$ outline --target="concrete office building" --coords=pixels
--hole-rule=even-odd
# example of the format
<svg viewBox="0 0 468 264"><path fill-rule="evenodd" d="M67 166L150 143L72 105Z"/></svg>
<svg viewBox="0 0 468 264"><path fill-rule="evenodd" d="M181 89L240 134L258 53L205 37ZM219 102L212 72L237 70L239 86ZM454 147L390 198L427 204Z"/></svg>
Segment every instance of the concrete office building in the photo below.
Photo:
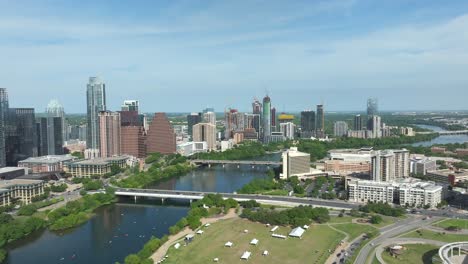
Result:
<svg viewBox="0 0 468 264"><path fill-rule="evenodd" d="M263 109L262 114L263 128L262 135L263 141L264 143L268 143L270 139L271 133L271 125L272 127L271 118L271 100L269 96L268 95L263 98Z"/></svg>
<svg viewBox="0 0 468 264"><path fill-rule="evenodd" d="M0 179L3 180L9 180L29 174L29 171L31 171L27 168L17 167L2 167L4 168L0 168Z"/></svg>
<svg viewBox="0 0 468 264"><path fill-rule="evenodd" d="M285 122L287 123L280 123L280 132L283 133L284 137L289 140L293 140L295 137L296 126L294 123L290 122Z"/></svg>
<svg viewBox="0 0 468 264"><path fill-rule="evenodd" d="M348 182L348 201L363 203L373 202L394 203L394 193L397 186L391 182L382 182L359 180L352 180Z"/></svg>
<svg viewBox="0 0 468 264"><path fill-rule="evenodd" d="M188 134L191 139L193 139L193 126L201 122L202 120L202 113L190 113L192 114L187 115L187 122L188 130Z"/></svg>
<svg viewBox="0 0 468 264"><path fill-rule="evenodd" d="M310 174L311 169L310 164L310 154L306 153L300 152L295 147L291 147L290 149L283 152L282 155L283 171L279 178L286 179L293 176L301 176L305 175Z"/></svg>
<svg viewBox="0 0 468 264"><path fill-rule="evenodd" d="M132 111L133 112L139 112L139 101L137 100L125 100L122 105L121 107L121 111L124 112Z"/></svg>
<svg viewBox="0 0 468 264"><path fill-rule="evenodd" d="M51 100L47 106L46 111L48 119L49 118L54 118L58 117L61 119L62 135L62 140L63 141L67 141L68 139L68 129L67 131L68 126L66 120L64 109L64 107L57 101L59 100ZM61 153L57 153L58 156ZM63 146L63 142L62 143Z"/></svg>
<svg viewBox="0 0 468 264"><path fill-rule="evenodd" d="M127 167L127 160L130 158L126 156L115 156L117 157L101 158L97 158L89 160L85 160L73 162L67 164L67 172L74 177L85 177L102 176L106 174L111 172L112 165L117 165L118 167L123 169Z"/></svg>
<svg viewBox="0 0 468 264"><path fill-rule="evenodd" d="M317 105L316 116L316 137L321 138L325 137L325 122L324 111L324 107L321 103L320 105Z"/></svg>
<svg viewBox="0 0 468 264"><path fill-rule="evenodd" d="M262 111L262 103L255 98L253 103L252 104L252 113L254 114L258 114L260 115Z"/></svg>
<svg viewBox="0 0 468 264"><path fill-rule="evenodd" d="M87 137L86 141L88 149L100 149L100 130L99 113L106 110L106 87L103 81L98 77L90 77L87 86Z"/></svg>
<svg viewBox="0 0 468 264"><path fill-rule="evenodd" d="M444 185L449 185L454 186L458 183L461 182L468 181L468 171L460 170L462 171L453 171L449 169L443 169L441 170L427 171L426 176L428 180L443 184Z"/></svg>
<svg viewBox="0 0 468 264"><path fill-rule="evenodd" d="M208 147L207 142L187 142L177 145L177 153L178 153L184 156L189 156L193 155L197 153L201 153L206 152L208 151Z"/></svg>
<svg viewBox="0 0 468 264"><path fill-rule="evenodd" d="M366 161L353 161L333 160L328 160L324 162L324 167L325 171L329 171L332 172L337 173L344 176L363 175L369 175L370 173L370 169L371 167L370 162Z"/></svg>
<svg viewBox="0 0 468 264"><path fill-rule="evenodd" d="M438 204L442 201L442 193L443 189L442 186L438 186L433 183L429 182L423 182L415 181L413 182L404 182L400 184L398 188L398 192L399 204L403 206L417 207L421 207L428 206L431 208L436 208Z"/></svg>
<svg viewBox="0 0 468 264"><path fill-rule="evenodd" d="M164 113L156 113L150 126L147 136L147 153L153 153L158 152L162 154L171 154L176 153L176 136L173 128L171 124Z"/></svg>
<svg viewBox="0 0 468 264"><path fill-rule="evenodd" d="M346 135L348 130L348 124L344 121L336 121L334 124L334 136L337 137L342 137Z"/></svg>
<svg viewBox="0 0 468 264"><path fill-rule="evenodd" d="M44 182L41 180L31 180L15 179L13 180L4 180L0 181L0 205L7 206L11 204L13 200L18 200L22 204L26 205L32 203L32 199L41 195L44 194Z"/></svg>
<svg viewBox="0 0 468 264"><path fill-rule="evenodd" d="M207 142L207 146L209 150L216 150L216 126L212 124L208 123L199 123L193 126L193 141L198 142Z"/></svg>
<svg viewBox="0 0 468 264"><path fill-rule="evenodd" d="M369 119L370 125L370 131L372 131L370 138L378 138L382 137L381 124L381 117L379 116L373 116L371 117L373 118Z"/></svg>
<svg viewBox="0 0 468 264"><path fill-rule="evenodd" d="M422 175L426 175L428 171L435 171L437 168L436 162L437 161L426 158L422 158L417 157L410 159L410 173L413 174Z"/></svg>
<svg viewBox="0 0 468 264"><path fill-rule="evenodd" d="M66 155L51 155L36 157L31 157L27 159L18 162L18 167L26 168L30 169L32 173L56 172L61 172L65 170L67 163L72 162L78 158L68 154Z"/></svg>
<svg viewBox="0 0 468 264"><path fill-rule="evenodd" d="M329 150L328 152L328 156L329 160L339 160L349 162L366 162L370 163L371 162L372 150L371 148L362 148L360 149L337 149Z"/></svg>
<svg viewBox="0 0 468 264"><path fill-rule="evenodd" d="M121 126L121 150L122 154L126 155L130 155L134 157L140 158L144 158L147 154L146 149L146 133L143 126Z"/></svg>
<svg viewBox="0 0 468 264"><path fill-rule="evenodd" d="M121 125L120 114L117 112L103 111L99 113L100 139L100 153L101 157L109 157L121 155Z"/></svg>

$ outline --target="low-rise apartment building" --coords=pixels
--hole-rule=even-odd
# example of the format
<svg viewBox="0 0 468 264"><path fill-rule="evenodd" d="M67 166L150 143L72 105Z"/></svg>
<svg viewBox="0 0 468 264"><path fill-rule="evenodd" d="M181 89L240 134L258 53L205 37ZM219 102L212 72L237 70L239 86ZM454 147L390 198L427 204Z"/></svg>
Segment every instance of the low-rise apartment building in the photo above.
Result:
<svg viewBox="0 0 468 264"><path fill-rule="evenodd" d="M31 180L16 179L12 180L6 180L0 181L0 206L7 206L11 204L15 200L19 200L23 204L30 204L33 198L44 194L44 181L40 180Z"/></svg>
<svg viewBox="0 0 468 264"><path fill-rule="evenodd" d="M48 156L32 157L28 158L24 160L18 162L18 167L28 168L31 169L32 173L55 172L64 171L67 163L71 162L77 159L77 158L71 155L46 155Z"/></svg>
<svg viewBox="0 0 468 264"><path fill-rule="evenodd" d="M103 158L99 158L88 160L83 160L74 162L67 164L67 173L71 174L71 176L76 177L85 177L102 176L106 174L111 172L112 165L116 165L120 168L125 168L127 165L127 161L129 157L125 156L118 156L116 157Z"/></svg>

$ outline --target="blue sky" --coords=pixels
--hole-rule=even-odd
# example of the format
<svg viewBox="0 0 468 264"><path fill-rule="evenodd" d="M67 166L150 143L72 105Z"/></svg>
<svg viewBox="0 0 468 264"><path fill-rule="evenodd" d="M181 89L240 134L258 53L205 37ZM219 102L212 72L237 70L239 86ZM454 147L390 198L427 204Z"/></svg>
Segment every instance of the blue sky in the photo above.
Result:
<svg viewBox="0 0 468 264"><path fill-rule="evenodd" d="M468 1L395 0L259 1L87 1L44 1L0 0L0 87L6 87L10 95L10 105L16 107L34 107L41 113L49 100L55 98L62 102L69 113L86 112L85 94L88 77L97 75L106 81L109 110L117 110L124 99L139 99L143 111L198 111L207 106L213 106L219 112L227 106L249 111L253 97L261 98L268 90L274 106L281 111L295 111L312 108L323 101L328 111L364 110L367 97L378 96L381 110L468 109Z"/></svg>

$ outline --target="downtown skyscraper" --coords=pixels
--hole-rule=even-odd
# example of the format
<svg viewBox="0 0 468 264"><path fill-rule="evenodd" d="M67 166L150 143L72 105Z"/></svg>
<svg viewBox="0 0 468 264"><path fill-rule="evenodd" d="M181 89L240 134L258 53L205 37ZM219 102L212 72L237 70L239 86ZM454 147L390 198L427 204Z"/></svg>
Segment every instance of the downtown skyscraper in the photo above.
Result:
<svg viewBox="0 0 468 264"><path fill-rule="evenodd" d="M306 110L301 112L301 137L304 138L309 138L314 135L315 135L315 112L310 110Z"/></svg>
<svg viewBox="0 0 468 264"><path fill-rule="evenodd" d="M87 135L86 144L88 149L100 149L100 132L99 113L102 111L106 111L106 96L105 85L99 77L90 77L87 86Z"/></svg>
<svg viewBox="0 0 468 264"><path fill-rule="evenodd" d="M316 137L321 138L323 138L325 135L325 125L324 120L325 122L324 113L324 108L323 104L319 104L321 105L317 105L316 114Z"/></svg>
<svg viewBox="0 0 468 264"><path fill-rule="evenodd" d="M5 143L6 137L7 116L9 107L8 100L8 94L6 88L0 88L0 168L6 166L6 141Z"/></svg>
<svg viewBox="0 0 468 264"><path fill-rule="evenodd" d="M263 98L263 113L262 117L263 123L263 142L268 143L269 139L271 135L271 101L269 96L268 95Z"/></svg>
<svg viewBox="0 0 468 264"><path fill-rule="evenodd" d="M59 117L61 118L62 136L62 140L64 141L68 140L68 133L66 120L65 116L64 107L56 100L51 100L47 106L46 111L47 114L49 118Z"/></svg>

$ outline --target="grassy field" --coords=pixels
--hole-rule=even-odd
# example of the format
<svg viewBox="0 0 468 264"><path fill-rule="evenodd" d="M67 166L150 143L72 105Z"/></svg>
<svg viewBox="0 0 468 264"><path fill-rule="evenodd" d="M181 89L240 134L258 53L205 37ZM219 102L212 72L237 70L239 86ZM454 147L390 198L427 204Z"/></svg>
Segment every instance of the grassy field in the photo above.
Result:
<svg viewBox="0 0 468 264"><path fill-rule="evenodd" d="M462 219L448 219L441 222L435 224L434 226L440 227L442 228L446 228L451 226L455 226L461 229L468 229L468 220Z"/></svg>
<svg viewBox="0 0 468 264"><path fill-rule="evenodd" d="M337 229L345 232L349 234L349 241L353 240L362 234L367 232L376 230L377 229L370 225L360 224L348 223L350 224L337 224L332 226Z"/></svg>
<svg viewBox="0 0 468 264"><path fill-rule="evenodd" d="M336 223L352 223L352 221L354 218L350 216L346 216L340 217L333 216L329 219L331 220L327 223L333 224Z"/></svg>
<svg viewBox="0 0 468 264"><path fill-rule="evenodd" d="M450 243L450 242L467 241L468 239L468 235L447 234L444 234L440 232L435 232L427 230L417 230L404 235L402 237L418 238L422 238L427 239L440 241ZM419 231L420 233L417 232Z"/></svg>
<svg viewBox="0 0 468 264"><path fill-rule="evenodd" d="M420 264L418 263L425 264L432 264L432 258L438 254L438 247L432 245L418 244L411 244L403 246L407 249L404 252L404 253L396 258L392 257L388 252L384 252L382 255L383 260L388 264L398 264L403 263Z"/></svg>
<svg viewBox="0 0 468 264"><path fill-rule="evenodd" d="M270 229L272 228L259 223L255 223L242 219L232 219L213 224L209 227L204 229L205 233L196 237L193 242L187 246L183 246L178 249L171 247L168 253L169 257L165 262L174 264L179 263L190 263L194 264L203 263L212 263L214 258L219 258L219 263L242 263L240 258L244 251L248 251L252 252L251 258L247 262L258 264L269 264L324 263L330 254L329 250L334 250L337 245L345 236L324 225L311 226L305 233L301 239L293 238L288 238L284 240L271 237ZM290 232L291 228L285 227L280 227L275 233L286 235ZM254 237L260 241L256 247L248 244ZM233 248L227 248L223 245L229 241L234 242ZM263 250L269 250L270 256L262 256ZM242 231L249 230L247 234Z"/></svg>

